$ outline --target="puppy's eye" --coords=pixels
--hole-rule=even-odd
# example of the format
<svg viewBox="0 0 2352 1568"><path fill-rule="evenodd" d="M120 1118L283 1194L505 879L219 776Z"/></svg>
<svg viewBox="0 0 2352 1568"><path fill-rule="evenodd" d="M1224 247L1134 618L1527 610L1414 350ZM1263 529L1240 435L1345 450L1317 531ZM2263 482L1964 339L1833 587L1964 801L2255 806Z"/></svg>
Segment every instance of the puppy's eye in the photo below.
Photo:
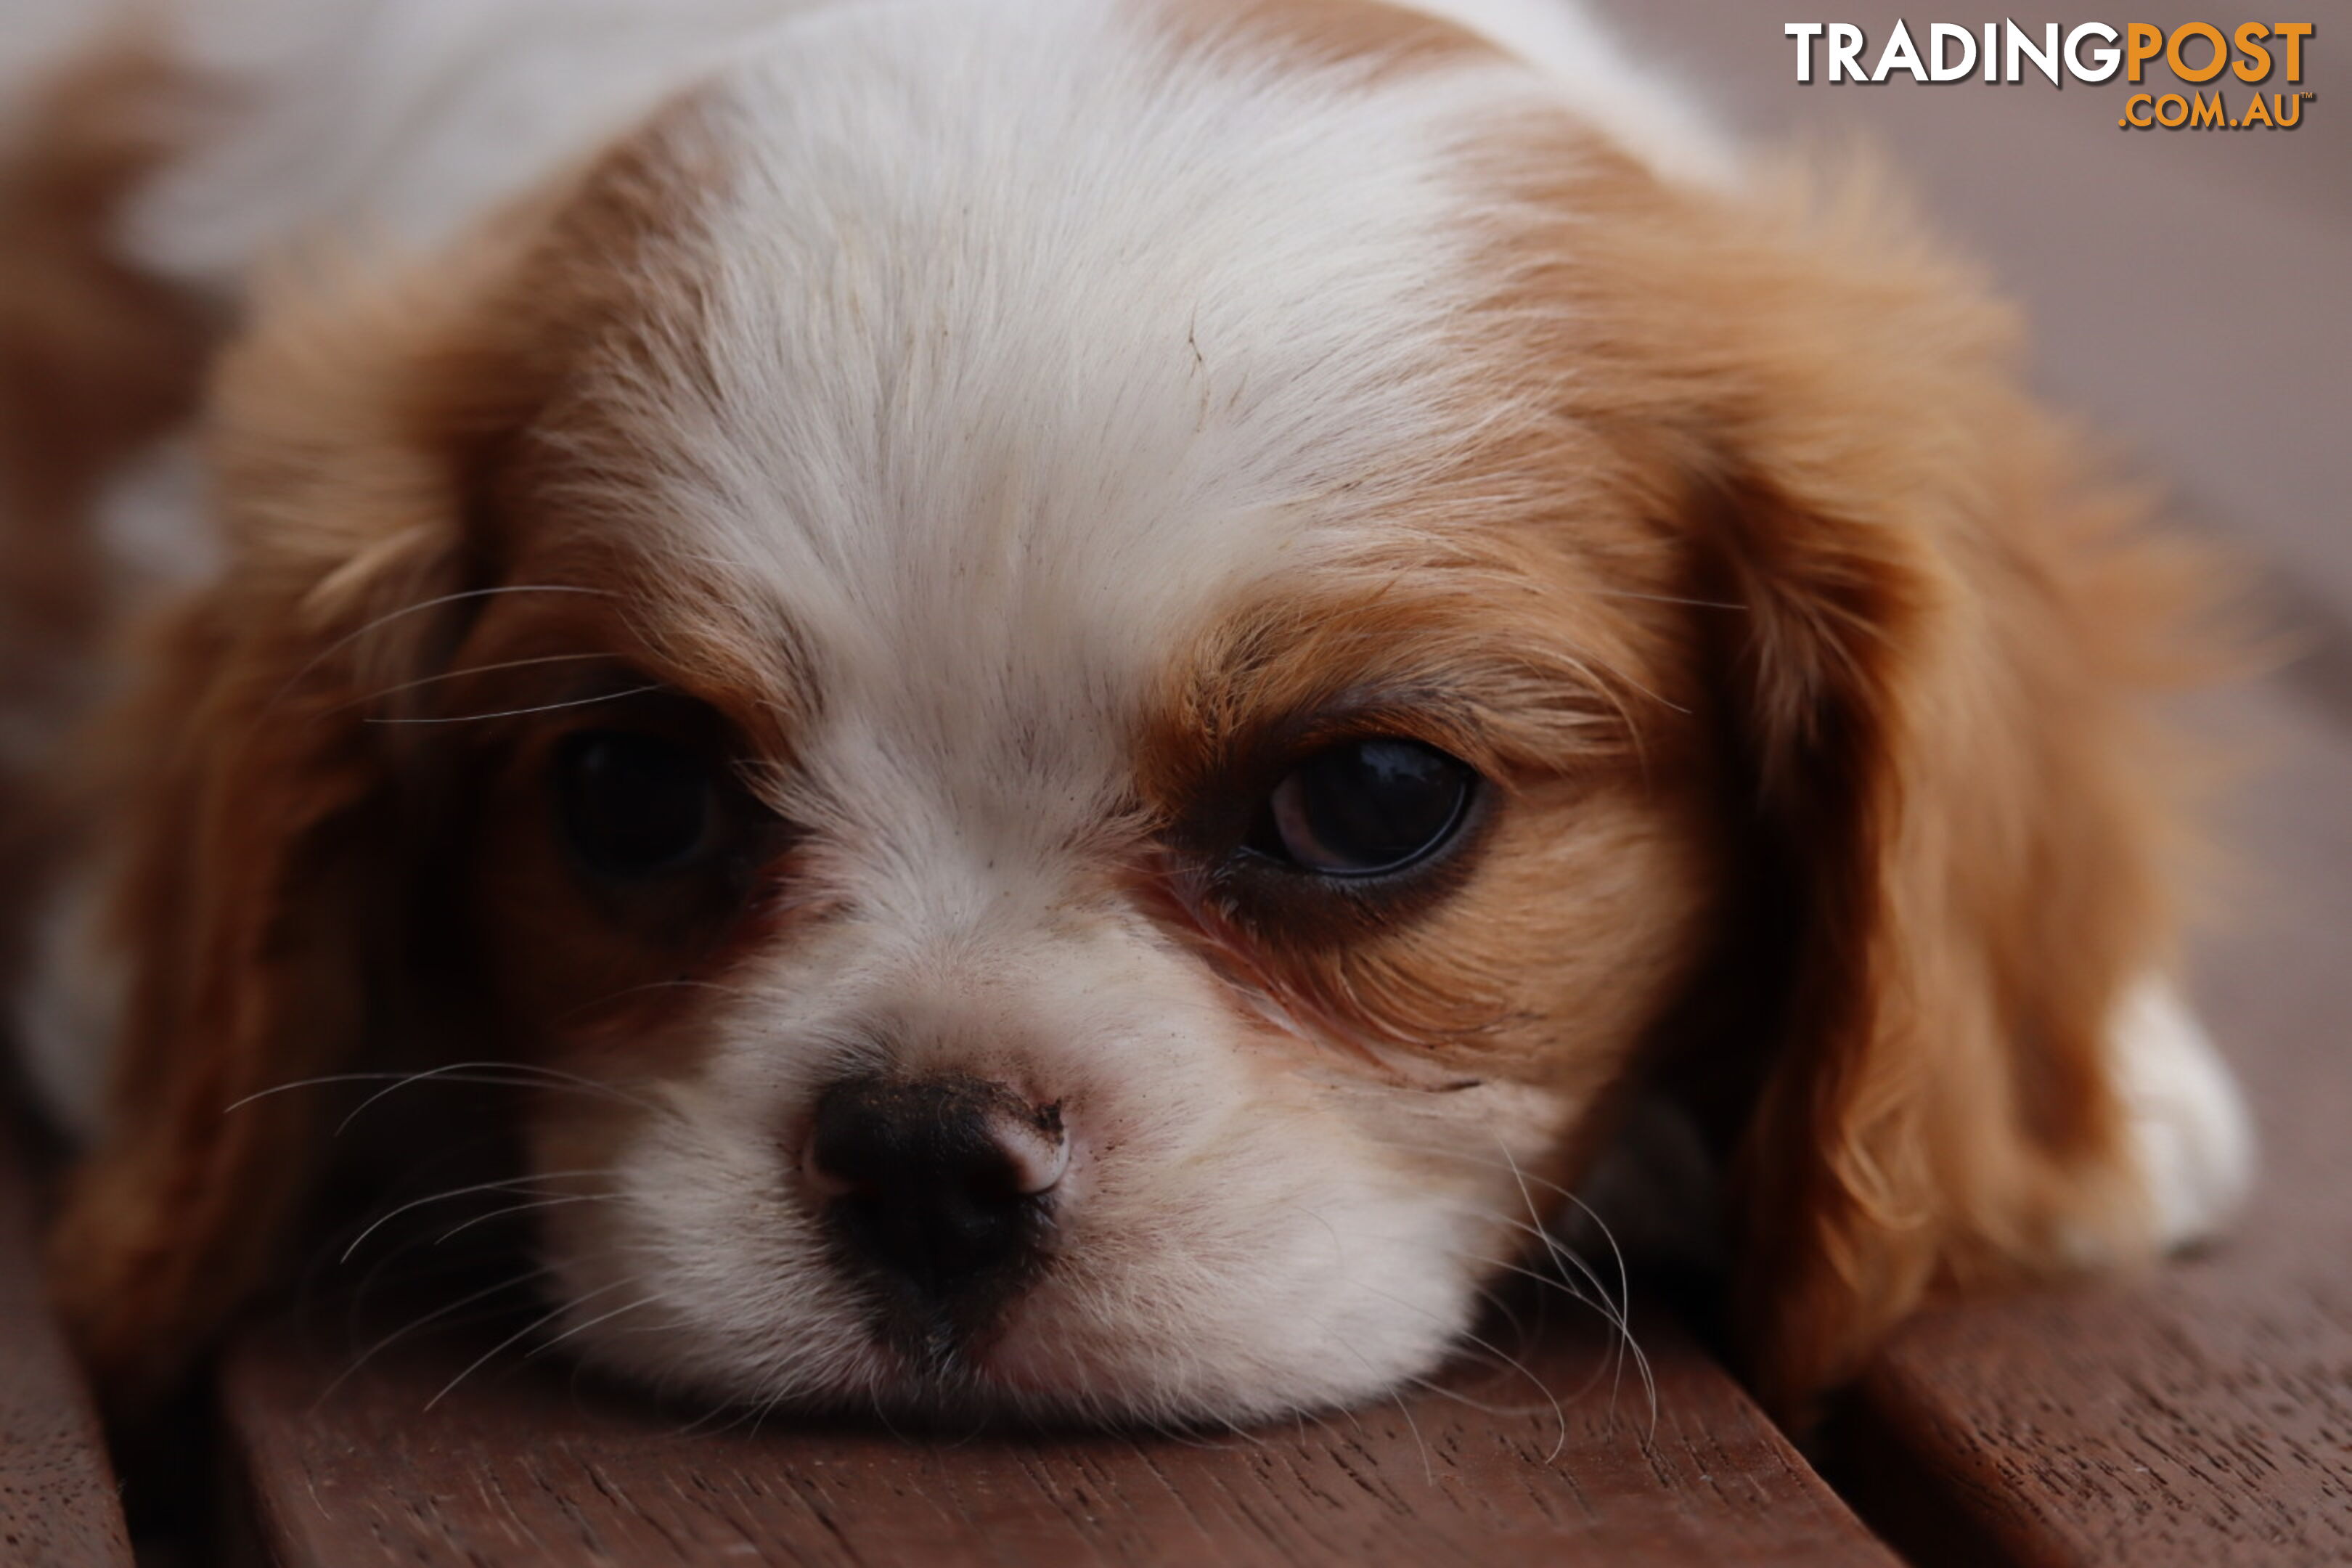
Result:
<svg viewBox="0 0 2352 1568"><path fill-rule="evenodd" d="M593 731L570 735L560 745L554 762L554 782L562 828L574 850L593 870L615 878L640 878L681 868L698 858L716 838L720 813L718 781L709 760L698 751L659 736L619 731Z"/></svg>
<svg viewBox="0 0 2352 1568"><path fill-rule="evenodd" d="M1465 816L1478 777L1467 764L1431 746L1397 737L1370 737L1336 744L1299 763L1273 790L1250 847L1313 873L1335 877L1367 876L1401 869L1438 851L1455 836Z"/></svg>

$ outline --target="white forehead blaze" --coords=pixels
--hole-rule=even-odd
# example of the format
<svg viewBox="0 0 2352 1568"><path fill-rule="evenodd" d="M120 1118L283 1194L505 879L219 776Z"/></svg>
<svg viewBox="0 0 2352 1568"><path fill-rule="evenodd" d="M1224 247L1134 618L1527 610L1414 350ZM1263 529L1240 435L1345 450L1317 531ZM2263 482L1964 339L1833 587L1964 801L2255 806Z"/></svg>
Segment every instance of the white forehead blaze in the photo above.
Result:
<svg viewBox="0 0 2352 1568"><path fill-rule="evenodd" d="M648 426L683 432L649 505L628 519L720 567L808 659L818 716L798 763L833 811L880 800L899 846L920 820L1003 864L1084 827L1125 779L1130 725L1187 639L1248 584L1361 549L1401 498L1495 412L1473 383L1463 342L1482 229L1458 160L1464 138L1536 79L1496 58L1425 74L1302 70L1242 41L1210 51L1092 3L1037 0L1017 8L912 5L824 12L777 31L727 77L710 107L730 163L709 219L691 373L647 382Z"/></svg>

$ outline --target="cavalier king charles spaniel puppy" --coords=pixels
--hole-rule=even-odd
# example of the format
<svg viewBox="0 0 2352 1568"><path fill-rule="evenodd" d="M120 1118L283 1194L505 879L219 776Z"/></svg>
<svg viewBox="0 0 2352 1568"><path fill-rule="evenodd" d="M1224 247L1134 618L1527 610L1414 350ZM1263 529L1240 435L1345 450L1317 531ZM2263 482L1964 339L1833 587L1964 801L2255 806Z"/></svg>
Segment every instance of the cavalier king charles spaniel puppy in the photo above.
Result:
<svg viewBox="0 0 2352 1568"><path fill-rule="evenodd" d="M1810 179L1741 154L1573 9L1544 0L35 0L7 48L0 196L0 678L16 971L24 1070L74 1145L49 1251L59 1311L117 1405L167 1388L320 1231L341 1080L492 1079L537 1215L530 1243L553 1325L590 1362L695 1396L1106 1420L1243 1421L1372 1397L1442 1362L1566 1199L1676 1144L1701 1161L1731 1337L1763 1397L1801 1412L1930 1297L2147 1258L2211 1232L2248 1184L2251 1137L2232 1083L2169 983L2182 761L2148 704L2200 664L2201 566L2021 387L2015 324L1864 175Z"/></svg>

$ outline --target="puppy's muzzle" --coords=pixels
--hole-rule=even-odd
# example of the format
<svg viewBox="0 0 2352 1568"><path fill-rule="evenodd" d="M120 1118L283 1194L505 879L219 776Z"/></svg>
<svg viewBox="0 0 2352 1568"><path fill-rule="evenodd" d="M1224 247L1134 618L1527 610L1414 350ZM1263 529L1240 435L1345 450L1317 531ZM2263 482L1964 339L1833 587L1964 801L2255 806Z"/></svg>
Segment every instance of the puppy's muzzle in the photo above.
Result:
<svg viewBox="0 0 2352 1568"><path fill-rule="evenodd" d="M838 1082L820 1097L803 1158L803 1174L845 1268L873 1290L887 1332L937 1353L979 1332L1042 1262L1069 1152L1058 1106L1037 1107L1002 1085L965 1076L906 1080L867 1077Z"/></svg>

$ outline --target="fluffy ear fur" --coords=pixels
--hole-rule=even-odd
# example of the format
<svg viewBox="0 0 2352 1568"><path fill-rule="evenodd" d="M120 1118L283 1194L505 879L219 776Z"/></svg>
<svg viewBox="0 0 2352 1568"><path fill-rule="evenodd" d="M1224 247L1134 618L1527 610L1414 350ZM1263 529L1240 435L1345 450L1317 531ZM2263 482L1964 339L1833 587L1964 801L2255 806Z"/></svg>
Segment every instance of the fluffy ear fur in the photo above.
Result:
<svg viewBox="0 0 2352 1568"><path fill-rule="evenodd" d="M179 611L137 664L152 684L117 712L100 752L115 785L97 819L124 826L111 887L112 940L130 963L131 988L102 1137L74 1174L51 1239L53 1287L68 1327L119 1408L162 1392L270 1268L314 1161L320 1095L273 1090L352 1065L415 975L368 981L364 955L406 952L397 891L409 887L424 822L397 723L455 650L501 568L491 495L511 445L583 359L625 328L624 307L657 275L695 120L681 110L545 196L501 214L471 239L385 284L325 270L296 297L261 301L254 331L223 356L208 410L208 459L229 557L213 589Z"/></svg>
<svg viewBox="0 0 2352 1568"><path fill-rule="evenodd" d="M362 935L403 879L382 860L400 834L384 698L443 657L461 616L469 566L461 535L463 475L444 387L467 378L433 307L453 292L438 279L430 297L278 312L271 328L230 355L216 389L211 437L229 561L215 584L168 617L136 662L148 685L111 715L99 740L109 833L108 938L127 962L129 983L101 1135L72 1174L51 1238L51 1282L65 1321L117 1409L132 1410L165 1388L268 1269L310 1182L319 1095L275 1090L351 1064L370 1024Z"/></svg>
<svg viewBox="0 0 2352 1568"><path fill-rule="evenodd" d="M1777 1040L1732 1147L1728 1187L1738 1237L1736 1319L1764 1395L1786 1412L1851 1374L1888 1330L1934 1289L2139 1256L2150 1219L2116 1079L2112 1037L2126 993L2168 960L2167 870L2179 771L2137 710L2151 687L2181 677L2193 578L2186 553L2144 534L2134 501L2087 481L2069 434L2018 391L2010 322L1964 279L1885 232L1884 195L1867 193L1803 230L1713 253L1740 309L1733 363L1714 367L1713 548L1736 615L1724 617L1737 809L1753 849L1740 926L1767 1029Z"/></svg>

